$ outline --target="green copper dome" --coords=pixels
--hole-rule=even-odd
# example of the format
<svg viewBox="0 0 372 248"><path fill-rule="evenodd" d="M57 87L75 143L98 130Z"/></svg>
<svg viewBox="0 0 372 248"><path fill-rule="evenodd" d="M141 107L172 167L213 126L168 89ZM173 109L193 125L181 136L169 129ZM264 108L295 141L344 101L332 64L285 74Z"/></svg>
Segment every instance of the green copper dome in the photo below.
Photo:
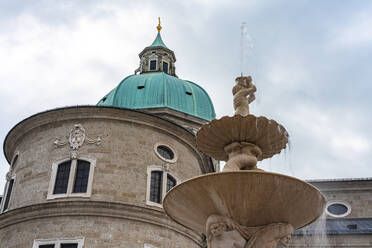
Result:
<svg viewBox="0 0 372 248"><path fill-rule="evenodd" d="M151 73L145 73L137 75L131 75L122 80L119 85L110 92L98 102L97 106L109 106L122 108L135 109L160 108L165 107L179 111L209 121L215 118L215 113L213 105L207 93L198 85L190 81L180 79L162 72L155 72Z"/></svg>

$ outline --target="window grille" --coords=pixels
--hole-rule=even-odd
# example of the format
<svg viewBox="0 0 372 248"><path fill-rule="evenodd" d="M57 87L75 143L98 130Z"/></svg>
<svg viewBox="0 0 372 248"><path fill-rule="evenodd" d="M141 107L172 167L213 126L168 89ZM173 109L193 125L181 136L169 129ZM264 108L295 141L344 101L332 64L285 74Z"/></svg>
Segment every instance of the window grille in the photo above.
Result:
<svg viewBox="0 0 372 248"><path fill-rule="evenodd" d="M73 192L74 193L84 193L87 191L88 179L89 179L90 163L86 161L80 160L77 161L77 166L76 170L74 187Z"/></svg>
<svg viewBox="0 0 372 248"><path fill-rule="evenodd" d="M67 193L68 184L69 180L70 170L71 165L71 161L67 161L58 165L58 168L55 182L53 194L62 194Z"/></svg>
<svg viewBox="0 0 372 248"><path fill-rule="evenodd" d="M177 185L177 178L170 174L167 169L163 166L154 165L150 165L147 169L147 187L146 200L146 204L151 206L162 207L162 199L170 189Z"/></svg>
<svg viewBox="0 0 372 248"><path fill-rule="evenodd" d="M152 171L151 174L150 193L150 201L158 203L161 203L162 197L162 178L163 172L161 171Z"/></svg>
<svg viewBox="0 0 372 248"><path fill-rule="evenodd" d="M157 147L157 151L161 156L162 157L166 159L170 160L174 159L174 154L172 150L166 146L162 145L160 145Z"/></svg>
<svg viewBox="0 0 372 248"><path fill-rule="evenodd" d="M92 188L94 169L96 160L91 158L82 158L78 160L77 159L67 160L64 159L53 163L52 168L51 178L48 191L47 199L54 199L64 197L90 197Z"/></svg>
<svg viewBox="0 0 372 248"><path fill-rule="evenodd" d="M58 239L52 240L48 239L44 240L39 240L41 239L34 240L34 244L33 244L32 248L83 248L84 242L84 238L78 238L66 239L62 238L64 239Z"/></svg>
<svg viewBox="0 0 372 248"><path fill-rule="evenodd" d="M78 246L78 244L76 243L69 243L67 244L61 244L61 248L77 248Z"/></svg>
<svg viewBox="0 0 372 248"><path fill-rule="evenodd" d="M12 167L14 167L17 162L19 155L17 154L14 158L12 162L11 168Z"/></svg>
<svg viewBox="0 0 372 248"><path fill-rule="evenodd" d="M168 63L164 62L163 63L163 72L168 73Z"/></svg>
<svg viewBox="0 0 372 248"><path fill-rule="evenodd" d="M167 185L166 192L167 192L175 186L176 186L176 179L171 176L172 175L167 174Z"/></svg>
<svg viewBox="0 0 372 248"><path fill-rule="evenodd" d="M150 71L155 71L156 69L156 60L151 60L150 63Z"/></svg>
<svg viewBox="0 0 372 248"><path fill-rule="evenodd" d="M14 179L11 179L9 182L7 193L5 199L3 210L4 211L8 209L11 195L12 190L14 182Z"/></svg>

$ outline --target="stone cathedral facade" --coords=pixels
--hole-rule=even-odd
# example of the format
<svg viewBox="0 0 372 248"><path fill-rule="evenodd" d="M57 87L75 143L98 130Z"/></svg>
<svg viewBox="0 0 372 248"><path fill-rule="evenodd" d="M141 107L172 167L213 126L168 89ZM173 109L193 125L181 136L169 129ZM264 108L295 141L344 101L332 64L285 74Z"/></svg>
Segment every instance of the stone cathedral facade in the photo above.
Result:
<svg viewBox="0 0 372 248"><path fill-rule="evenodd" d="M130 248L157 247L201 247L204 243L203 236L171 221L162 210L162 197L175 185L189 178L216 170L216 162L196 149L195 132L203 124L215 118L214 107L207 93L198 84L177 78L175 67L176 58L174 52L165 46L160 34L160 26L158 26L158 33L153 43L139 54L140 65L135 74L126 78L114 89L101 99L96 106L66 107L36 114L22 121L9 131L4 144L4 153L10 165L1 207L0 222L0 248L93 248L126 247Z"/></svg>
<svg viewBox="0 0 372 248"><path fill-rule="evenodd" d="M4 153L9 165L4 193L0 200L0 248L150 248L183 247L194 248L205 247L205 237L170 220L162 211L162 200L167 191L179 183L195 176L220 170L217 162L202 154L196 147L195 134L201 125L215 118L214 107L207 93L198 85L190 81L180 79L176 74L176 55L163 42L160 34L161 26L157 25L158 32L154 42L139 54L140 64L134 75L128 76L94 106L65 107L36 114L22 121L10 130L4 142ZM336 204L330 211L329 218L343 220L351 216L357 223L356 227L346 221L349 226L344 233L334 233L337 240L346 239L351 232L353 237L364 237L359 246L345 245L341 247L372 247L371 234L371 203L372 181L368 179L351 183L335 182L312 182L315 186L328 191L329 205ZM292 247L304 247L304 233L297 232ZM364 227L362 236L357 236L362 222ZM315 233L311 229L306 235ZM347 187L354 187L348 192ZM365 204L370 206L366 211Z"/></svg>

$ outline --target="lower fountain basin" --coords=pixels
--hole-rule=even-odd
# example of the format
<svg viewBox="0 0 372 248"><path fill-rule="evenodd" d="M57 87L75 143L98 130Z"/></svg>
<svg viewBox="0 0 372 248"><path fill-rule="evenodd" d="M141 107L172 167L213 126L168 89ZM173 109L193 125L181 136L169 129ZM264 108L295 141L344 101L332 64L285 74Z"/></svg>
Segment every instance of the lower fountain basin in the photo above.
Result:
<svg viewBox="0 0 372 248"><path fill-rule="evenodd" d="M178 223L190 228L201 233L206 233L205 226L208 216L214 214L229 217L241 225L251 227L265 225L272 223L287 223L292 225L294 229L300 228L313 222L322 214L325 204L325 199L318 189L307 183L295 178L279 174L260 171L232 171L204 175L190 179L174 187L165 197L163 203L164 210L169 217Z"/></svg>

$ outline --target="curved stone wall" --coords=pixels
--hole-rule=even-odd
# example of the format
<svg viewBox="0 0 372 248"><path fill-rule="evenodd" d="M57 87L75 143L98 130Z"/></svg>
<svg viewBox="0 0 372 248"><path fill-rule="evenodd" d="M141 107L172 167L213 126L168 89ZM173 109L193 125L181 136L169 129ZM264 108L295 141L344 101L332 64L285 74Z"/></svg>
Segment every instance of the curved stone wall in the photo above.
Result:
<svg viewBox="0 0 372 248"><path fill-rule="evenodd" d="M202 242L199 236L183 227L178 225L166 218L163 212L124 204L111 204L100 202L82 202L76 201L66 203L58 202L36 205L9 211L0 217L0 238L2 246L6 244L5 248L28 247L32 247L35 240L71 239L80 238L84 239L84 247L95 248L118 247L124 247L143 248L145 243L153 247L186 247L195 248L199 247Z"/></svg>
<svg viewBox="0 0 372 248"><path fill-rule="evenodd" d="M10 131L4 143L4 152L9 162L17 153L19 157L9 173L9 177L16 176L8 211L0 215L0 239L7 238L11 244L17 244L14 232L9 230L14 230L25 235L25 239L43 238L52 235L61 235L54 231L48 232L34 226L47 226L51 229L59 225L66 226L66 235L69 236L68 223L71 223L72 229L87 230L77 236L86 236L86 247L105 247L100 245L94 246L89 239L97 240L95 232L119 237L120 232L136 232L143 228L143 234L139 240L145 241L146 237L150 235L153 225L141 220L137 224L134 220L123 222L112 217L102 216L97 219L92 217L84 218L86 209L72 218L63 216L43 218L37 217L25 221L21 218L19 224L14 221L15 212L20 214L22 209L40 205L59 204L58 207L68 206L74 202L118 204L137 206L139 212L147 211L162 212L162 208L146 205L146 194L148 182L147 170L149 166L159 166L176 178L179 183L194 176L213 171L213 166L210 160L199 152L196 147L194 134L178 125L167 120L148 114L136 111L102 107L73 107L49 111L35 115L21 122ZM48 193L52 176L52 164L69 159L74 156L80 159L88 159L95 164L90 197L66 197L51 199ZM186 246L195 245L200 241L200 236L194 234L192 239L181 231L170 231L166 226L160 227L157 223L158 234L154 234L164 239L169 236L170 240L186 242L178 239L189 240ZM154 150L157 143L165 144L173 149L177 158L174 163L169 163L158 156ZM78 123L85 131L85 141L75 149L70 146L69 139L70 132ZM129 241L128 245L122 247L144 247ZM160 218L169 222L168 218L163 214ZM13 216L11 221L7 220L8 216ZM110 247L120 247L113 243ZM174 238L175 235L182 235L178 238ZM167 243L160 242L162 247ZM100 228L110 228L104 231ZM24 247L20 244L14 247ZM96 225L99 221L103 225ZM92 205L93 209L98 206Z"/></svg>

